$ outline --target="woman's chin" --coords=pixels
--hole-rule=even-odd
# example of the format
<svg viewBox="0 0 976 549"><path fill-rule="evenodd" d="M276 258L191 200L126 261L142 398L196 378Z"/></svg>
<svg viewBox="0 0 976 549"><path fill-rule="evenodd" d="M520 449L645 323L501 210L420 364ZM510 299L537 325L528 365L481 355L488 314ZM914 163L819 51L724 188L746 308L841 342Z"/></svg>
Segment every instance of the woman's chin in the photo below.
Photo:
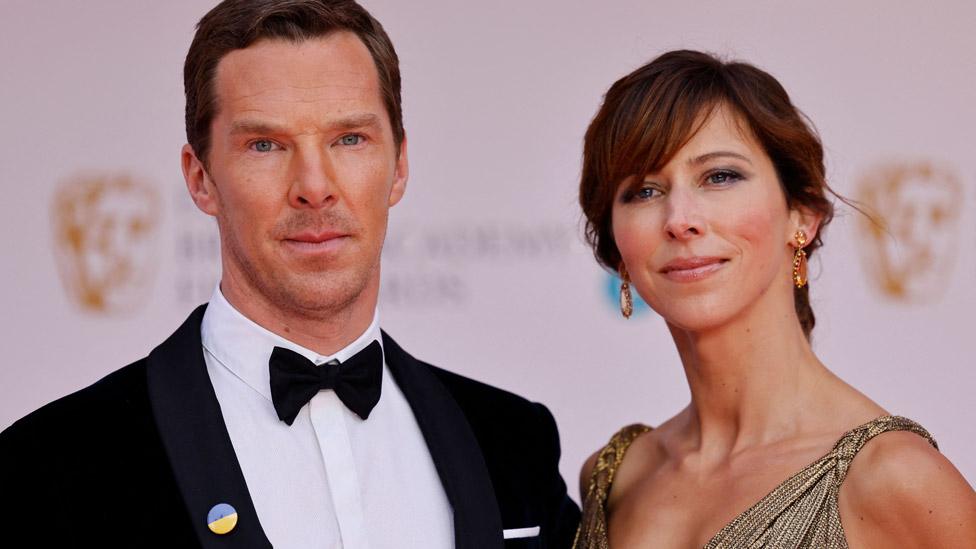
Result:
<svg viewBox="0 0 976 549"><path fill-rule="evenodd" d="M732 321L733 315L722 313L713 309L708 311L667 311L667 314L662 314L662 316L672 332L676 330L683 332L698 333L712 332L718 330L727 325Z"/></svg>

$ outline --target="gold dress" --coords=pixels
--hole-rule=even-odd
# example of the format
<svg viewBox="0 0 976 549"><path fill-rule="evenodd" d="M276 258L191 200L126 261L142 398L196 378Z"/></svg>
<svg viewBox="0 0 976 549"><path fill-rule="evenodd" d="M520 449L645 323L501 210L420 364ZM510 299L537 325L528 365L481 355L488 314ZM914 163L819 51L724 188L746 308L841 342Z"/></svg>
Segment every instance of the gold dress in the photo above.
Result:
<svg viewBox="0 0 976 549"><path fill-rule="evenodd" d="M937 449L937 444L926 430L914 421L898 416L883 416L856 428L843 435L830 452L786 480L757 503L727 524L707 544L704 549L791 549L795 548L848 549L838 507L838 494L851 462L861 448L872 438L887 431L911 431L923 437ZM574 544L574 549L609 549L607 529L606 504L614 476L629 446L639 435L649 431L650 427L638 424L622 428L599 453L583 503L583 516Z"/></svg>

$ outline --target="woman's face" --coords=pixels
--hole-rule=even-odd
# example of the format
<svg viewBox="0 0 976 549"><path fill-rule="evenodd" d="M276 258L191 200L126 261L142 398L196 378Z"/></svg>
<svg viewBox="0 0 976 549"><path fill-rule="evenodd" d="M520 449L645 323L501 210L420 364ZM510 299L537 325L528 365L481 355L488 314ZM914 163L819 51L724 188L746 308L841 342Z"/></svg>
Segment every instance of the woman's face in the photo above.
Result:
<svg viewBox="0 0 976 549"><path fill-rule="evenodd" d="M804 229L812 240L812 228L802 225L801 215L788 209L773 163L745 126L728 107L719 106L692 139L658 172L625 180L617 191L612 212L612 232L630 278L642 298L671 325L685 330L702 331L724 325L752 309L761 300L784 300L792 310L792 240L797 229Z"/></svg>

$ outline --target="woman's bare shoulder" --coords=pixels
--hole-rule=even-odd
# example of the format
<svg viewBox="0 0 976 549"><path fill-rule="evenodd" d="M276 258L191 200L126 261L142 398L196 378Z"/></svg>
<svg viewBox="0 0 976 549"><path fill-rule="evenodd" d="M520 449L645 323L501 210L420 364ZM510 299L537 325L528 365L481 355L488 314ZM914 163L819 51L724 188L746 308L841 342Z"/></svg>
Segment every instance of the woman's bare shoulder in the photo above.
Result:
<svg viewBox="0 0 976 549"><path fill-rule="evenodd" d="M953 547L976 546L976 493L951 462L924 438L912 432L897 431L881 434L867 443L854 459L841 489L839 503L844 528L851 546L866 547L910 546L915 547Z"/></svg>
<svg viewBox="0 0 976 549"><path fill-rule="evenodd" d="M609 458L608 449L612 448L617 450L624 449L628 455L633 446L637 445L639 440L652 435L656 432L652 427L639 423L635 423L622 428L615 433L606 444L597 450L586 459L581 467L580 478L580 494L582 498L586 496L602 454L605 459ZM619 470L614 473L619 475Z"/></svg>

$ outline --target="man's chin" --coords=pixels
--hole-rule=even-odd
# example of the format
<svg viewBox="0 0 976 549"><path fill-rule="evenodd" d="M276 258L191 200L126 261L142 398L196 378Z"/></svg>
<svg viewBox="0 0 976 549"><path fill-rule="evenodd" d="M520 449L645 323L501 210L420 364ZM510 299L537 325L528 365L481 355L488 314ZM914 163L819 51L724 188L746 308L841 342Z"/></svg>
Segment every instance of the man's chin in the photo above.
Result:
<svg viewBox="0 0 976 549"><path fill-rule="evenodd" d="M346 273L323 273L319 273L285 277L271 282L277 286L276 297L272 300L275 305L291 309L295 312L303 311L307 314L323 314L332 315L349 307L360 299L367 285L367 281L361 277L350 276Z"/></svg>

